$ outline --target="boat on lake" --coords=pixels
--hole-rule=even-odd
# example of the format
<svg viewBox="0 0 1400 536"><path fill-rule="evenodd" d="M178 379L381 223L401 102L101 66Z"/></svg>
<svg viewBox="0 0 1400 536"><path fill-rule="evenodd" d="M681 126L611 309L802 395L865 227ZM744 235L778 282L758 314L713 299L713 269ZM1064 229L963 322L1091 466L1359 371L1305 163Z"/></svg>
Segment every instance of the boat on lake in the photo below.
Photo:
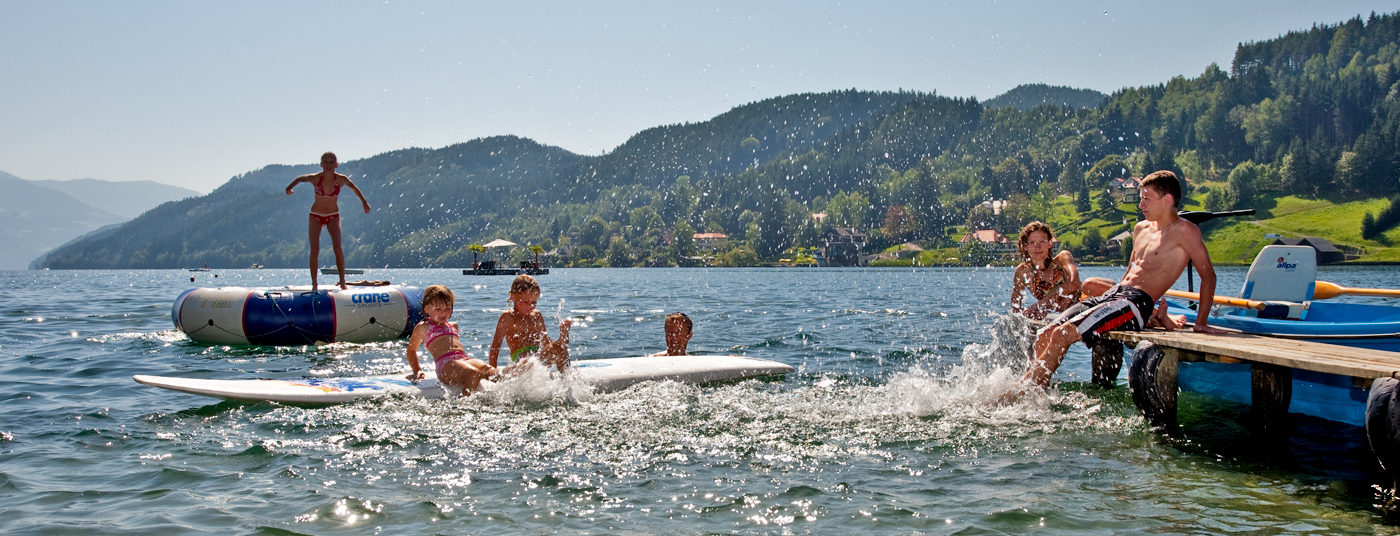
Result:
<svg viewBox="0 0 1400 536"><path fill-rule="evenodd" d="M1400 353L1400 306L1316 301L1316 251L1308 246L1269 245L1260 251L1250 268L1239 298L1263 303L1262 311L1250 308L1217 306L1208 319L1211 326L1253 334ZM1289 411L1365 427L1369 382L1359 382L1348 376L1293 369ZM1180 364L1179 388L1247 404L1252 401L1251 364L1238 364L1193 362ZM1188 322L1195 322L1199 312L1184 302L1168 300L1168 314L1184 315ZM1400 358L1395 367L1400 371Z"/></svg>

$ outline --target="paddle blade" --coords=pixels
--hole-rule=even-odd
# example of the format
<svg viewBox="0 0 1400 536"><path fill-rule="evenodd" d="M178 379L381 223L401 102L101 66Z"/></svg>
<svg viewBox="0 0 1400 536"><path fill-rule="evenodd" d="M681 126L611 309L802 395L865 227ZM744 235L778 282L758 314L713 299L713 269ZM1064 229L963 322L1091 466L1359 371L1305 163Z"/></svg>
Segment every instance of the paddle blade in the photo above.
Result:
<svg viewBox="0 0 1400 536"><path fill-rule="evenodd" d="M1334 283L1323 281L1316 281L1313 299L1327 299L1343 295L1354 295L1384 297L1400 298L1400 290L1389 289L1355 288L1342 287Z"/></svg>

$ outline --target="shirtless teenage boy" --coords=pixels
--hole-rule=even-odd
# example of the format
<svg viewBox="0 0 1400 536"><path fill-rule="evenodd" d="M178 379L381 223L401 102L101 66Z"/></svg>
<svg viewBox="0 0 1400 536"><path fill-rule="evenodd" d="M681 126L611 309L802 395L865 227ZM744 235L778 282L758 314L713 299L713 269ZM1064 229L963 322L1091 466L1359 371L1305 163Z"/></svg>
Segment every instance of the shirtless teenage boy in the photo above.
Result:
<svg viewBox="0 0 1400 536"><path fill-rule="evenodd" d="M1201 278L1200 293L1202 303L1210 303L1215 291L1216 277L1199 229L1194 224L1179 217L1177 211L1181 193L1177 177L1171 171L1157 171L1144 178L1141 184L1139 207L1145 217L1133 229L1133 250L1128 270L1118 284L1099 296L1085 300L1067 309L1057 322L1044 329L1036 338L1035 358L1021 383L1041 390L1046 388L1068 349L1077 339L1090 343L1115 330L1141 330L1153 317L1154 306L1179 278L1189 260L1193 263ZM1209 315L1199 315L1193 329L1197 332L1218 334L1223 332L1207 325ZM1159 306L1157 321L1169 330L1176 322L1165 322Z"/></svg>

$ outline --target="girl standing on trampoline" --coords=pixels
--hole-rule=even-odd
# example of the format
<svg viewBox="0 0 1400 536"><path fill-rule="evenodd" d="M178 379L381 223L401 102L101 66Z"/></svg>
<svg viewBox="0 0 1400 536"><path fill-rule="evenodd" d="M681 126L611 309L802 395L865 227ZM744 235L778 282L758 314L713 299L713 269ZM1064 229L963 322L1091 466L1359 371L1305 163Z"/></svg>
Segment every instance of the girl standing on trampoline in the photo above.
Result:
<svg viewBox="0 0 1400 536"><path fill-rule="evenodd" d="M293 195L293 189L298 183L307 182L314 185L315 198L308 218L308 236L310 247L310 259L309 263L313 284L313 290L318 290L318 265L320 230L325 227L330 236L339 274L339 288L346 289L344 255L341 242L341 225L337 199L342 186L347 186L360 198L365 213L369 213L371 208L361 192L348 176L334 172L338 165L336 154L328 151L321 156L321 172L299 176L286 187L286 194Z"/></svg>

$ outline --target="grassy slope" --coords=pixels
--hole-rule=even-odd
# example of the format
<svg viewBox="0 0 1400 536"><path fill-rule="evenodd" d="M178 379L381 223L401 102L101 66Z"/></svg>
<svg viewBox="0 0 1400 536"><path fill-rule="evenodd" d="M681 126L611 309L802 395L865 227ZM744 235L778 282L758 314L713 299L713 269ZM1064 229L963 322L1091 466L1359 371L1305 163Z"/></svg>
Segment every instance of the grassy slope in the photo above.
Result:
<svg viewBox="0 0 1400 536"><path fill-rule="evenodd" d="M1389 202L1383 199L1338 202L1324 199L1310 199L1287 196L1267 201L1255 221L1239 220L1229 222L1209 230L1207 234L1207 245L1213 261L1219 264L1248 264L1262 247L1273 240L1263 238L1265 233L1274 233L1287 237L1323 237L1336 244L1364 248L1366 253L1360 261L1400 261L1400 247L1394 247L1400 240L1400 228L1393 229L1372 240L1363 240L1360 235L1361 221L1365 213L1378 214Z"/></svg>

